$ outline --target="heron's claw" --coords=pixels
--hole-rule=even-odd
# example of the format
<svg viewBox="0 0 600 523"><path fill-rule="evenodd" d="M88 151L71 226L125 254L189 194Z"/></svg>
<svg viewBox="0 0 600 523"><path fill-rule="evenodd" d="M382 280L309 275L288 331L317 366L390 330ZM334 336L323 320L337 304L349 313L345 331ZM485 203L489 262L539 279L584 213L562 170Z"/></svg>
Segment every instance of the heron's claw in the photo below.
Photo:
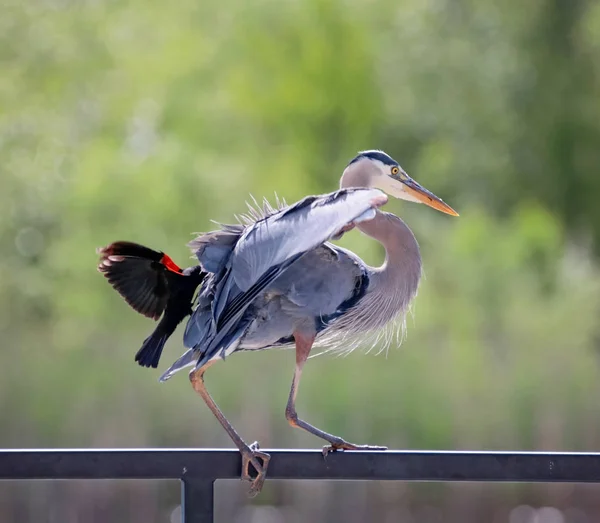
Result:
<svg viewBox="0 0 600 523"><path fill-rule="evenodd" d="M259 451L259 446L258 442L255 442L241 451L242 459L242 468L241 479L250 482L249 496L252 497L256 496L262 489L266 477L266 473L270 459L270 455ZM256 472L256 476L253 477L250 473L250 463Z"/></svg>
<svg viewBox="0 0 600 523"><path fill-rule="evenodd" d="M325 458L330 453L339 450L347 450L351 451L353 450L376 451L383 451L387 450L387 447L383 446L359 445L353 444L340 439L340 441L331 442L331 445L323 447L322 451Z"/></svg>

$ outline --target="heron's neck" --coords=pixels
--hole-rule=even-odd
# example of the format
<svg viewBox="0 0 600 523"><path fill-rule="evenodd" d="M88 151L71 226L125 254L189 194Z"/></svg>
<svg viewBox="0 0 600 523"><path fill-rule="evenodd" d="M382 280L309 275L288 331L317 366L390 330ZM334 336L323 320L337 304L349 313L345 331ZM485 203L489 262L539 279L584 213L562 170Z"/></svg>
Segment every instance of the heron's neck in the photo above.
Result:
<svg viewBox="0 0 600 523"><path fill-rule="evenodd" d="M365 234L379 241L384 247L386 251L386 258L382 266L372 269L372 284L369 289L376 293L381 292L383 296L390 296L394 290L396 295L402 295L411 299L416 293L421 274L421 258L418 244L411 230L402 220L393 214L377 210L376 215L374 219L357 224L357 228ZM345 170L340 181L341 188L354 187L371 187L370 178L367 171L361 168L360 164L351 164ZM397 304L402 307L408 304Z"/></svg>
<svg viewBox="0 0 600 523"><path fill-rule="evenodd" d="M421 258L418 244L411 230L401 219L391 213L383 212L378 210L374 219L357 224L357 228L365 234L379 241L384 247L386 251L386 257L382 266L373 269L372 277L373 281L372 292L382 291L389 295L393 288L397 295L402 297L402 301L412 299L416 293L421 274ZM397 305L401 308L409 304L407 302Z"/></svg>

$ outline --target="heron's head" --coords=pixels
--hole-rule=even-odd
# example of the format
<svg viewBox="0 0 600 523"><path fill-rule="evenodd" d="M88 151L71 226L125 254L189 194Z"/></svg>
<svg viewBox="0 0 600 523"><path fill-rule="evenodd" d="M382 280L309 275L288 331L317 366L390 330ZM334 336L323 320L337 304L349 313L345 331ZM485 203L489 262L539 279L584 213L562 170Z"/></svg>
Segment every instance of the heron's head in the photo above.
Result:
<svg viewBox="0 0 600 523"><path fill-rule="evenodd" d="M453 216L458 216L458 213L436 196L407 175L398 162L382 151L374 150L368 150L360 153L350 162L343 173L341 183L342 187L372 187L377 188L396 198L418 203L423 203L435 209Z"/></svg>

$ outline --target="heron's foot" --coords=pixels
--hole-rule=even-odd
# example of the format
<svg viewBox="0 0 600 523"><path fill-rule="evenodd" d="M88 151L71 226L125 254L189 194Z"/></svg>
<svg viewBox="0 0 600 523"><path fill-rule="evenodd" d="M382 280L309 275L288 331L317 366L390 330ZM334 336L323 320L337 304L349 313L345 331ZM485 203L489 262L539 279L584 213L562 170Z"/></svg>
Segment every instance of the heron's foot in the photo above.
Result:
<svg viewBox="0 0 600 523"><path fill-rule="evenodd" d="M375 451L384 451L388 448L384 446L359 445L347 442L341 438L336 438L335 440L330 442L331 445L323 447L322 451L325 458L329 453L339 450L347 450L352 451L352 450Z"/></svg>
<svg viewBox="0 0 600 523"><path fill-rule="evenodd" d="M259 451L259 446L258 442L254 442L243 450L240 451L242 456L242 470L241 479L250 482L249 496L252 497L256 496L262 489L266 476L268 466L270 459L270 455ZM253 477L250 472L250 464L256 473Z"/></svg>

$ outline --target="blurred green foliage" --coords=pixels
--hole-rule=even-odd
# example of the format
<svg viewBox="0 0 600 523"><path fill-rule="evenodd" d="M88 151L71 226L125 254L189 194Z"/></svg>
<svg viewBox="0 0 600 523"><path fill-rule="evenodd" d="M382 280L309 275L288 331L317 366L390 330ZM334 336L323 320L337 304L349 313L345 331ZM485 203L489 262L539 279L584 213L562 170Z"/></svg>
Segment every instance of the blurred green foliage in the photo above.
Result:
<svg viewBox="0 0 600 523"><path fill-rule="evenodd" d="M600 446L600 370L598 363L600 296L600 207L596 201L600 193L600 3L587 0L497 3L490 0L367 1L349 0L179 2L86 0L6 0L0 9L0 387L0 446L232 446L183 376L159 386L158 373L134 365L133 355L153 325L130 311L95 270L95 248L120 238L136 241L167 251L183 264L190 253L184 247L194 231L207 230L243 211L249 196L295 200L307 194L333 190L347 161L360 149L382 148L400 161L407 172L459 210L461 218L452 220L423 207L392 202L388 207L410 223L422 247L425 276L403 346L379 357L317 358L308 363L299 397L299 412L315 424L353 440L399 448L595 450ZM519 502L555 504L561 511L578 502L597 519L593 490L506 487L482 496L479 487L353 486L290 487L269 483L256 503L290 509L286 521L412 521L425 521L422 510L437 510L448 521L504 521ZM288 427L283 412L294 364L291 352L270 351L259 354L239 354L211 370L206 379L210 390L246 439L268 446L315 446L321 443ZM176 488L120 486L111 509L99 509L107 489L64 484L32 489L0 488L0 520L42 521L48 507L28 502L31 492L61 501L49 521L166 521L177 500ZM223 521L259 521L237 510L246 501L241 486L219 505ZM382 259L380 246L354 232L341 242L376 264ZM181 353L179 334L169 343L161 369Z"/></svg>

